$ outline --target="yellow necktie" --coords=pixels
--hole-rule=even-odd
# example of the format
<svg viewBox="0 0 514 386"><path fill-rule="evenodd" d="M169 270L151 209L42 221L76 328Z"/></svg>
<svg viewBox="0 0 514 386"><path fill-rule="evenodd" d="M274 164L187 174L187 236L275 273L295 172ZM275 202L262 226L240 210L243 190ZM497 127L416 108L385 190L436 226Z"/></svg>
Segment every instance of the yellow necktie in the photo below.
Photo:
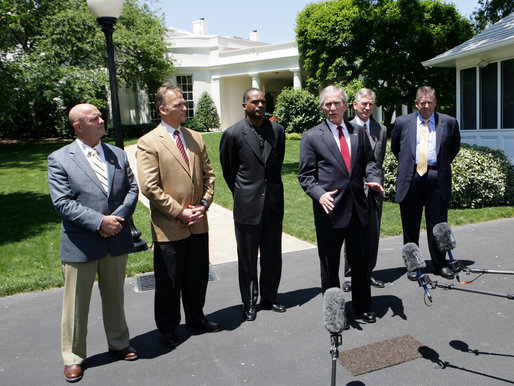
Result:
<svg viewBox="0 0 514 386"><path fill-rule="evenodd" d="M417 172L419 176L423 176L427 171L428 144L428 136L429 130L428 123L428 119L424 119L424 122L421 129L421 135L418 153Z"/></svg>

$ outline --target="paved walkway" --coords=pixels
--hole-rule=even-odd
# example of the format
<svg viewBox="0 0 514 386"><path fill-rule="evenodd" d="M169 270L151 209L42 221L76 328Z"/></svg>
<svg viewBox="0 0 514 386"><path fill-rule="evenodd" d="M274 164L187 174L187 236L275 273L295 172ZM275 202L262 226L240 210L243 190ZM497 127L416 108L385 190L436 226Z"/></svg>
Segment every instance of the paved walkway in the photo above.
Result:
<svg viewBox="0 0 514 386"><path fill-rule="evenodd" d="M214 265L238 260L237 259L237 253L233 220L231 211L214 203L210 206L208 214L209 224L210 262ZM299 251L315 247L316 246L287 234L283 232L282 241L282 252L285 253ZM137 178L137 159L136 155L137 149L137 145L130 145L125 148L132 169ZM140 193L139 199L145 206L149 207L148 199ZM217 176L218 179L224 177L222 176Z"/></svg>

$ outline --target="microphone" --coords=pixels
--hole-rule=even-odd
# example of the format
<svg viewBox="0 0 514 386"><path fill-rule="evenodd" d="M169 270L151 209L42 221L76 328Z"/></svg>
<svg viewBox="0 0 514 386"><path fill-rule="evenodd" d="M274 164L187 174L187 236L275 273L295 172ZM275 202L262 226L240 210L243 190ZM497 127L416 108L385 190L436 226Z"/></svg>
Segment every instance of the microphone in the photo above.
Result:
<svg viewBox="0 0 514 386"><path fill-rule="evenodd" d="M421 258L421 254L418 246L414 243L411 242L404 245L402 249L402 257L406 266L407 270L413 272L417 272L417 279L419 286L422 286L430 302L432 302L432 298L427 286L427 280L425 280L426 276L421 275L421 269L426 267L425 261Z"/></svg>
<svg viewBox="0 0 514 386"><path fill-rule="evenodd" d="M325 328L331 335L331 347L330 351L332 360L331 381L331 385L336 386L336 362L339 355L338 347L342 342L341 333L344 329L345 321L346 323L345 306L344 293L339 287L333 287L326 290L323 296L323 316Z"/></svg>
<svg viewBox="0 0 514 386"><path fill-rule="evenodd" d="M334 287L326 290L323 299L323 314L324 324L327 331L332 334L340 334L344 329L344 325L346 320L344 292L340 288Z"/></svg>
<svg viewBox="0 0 514 386"><path fill-rule="evenodd" d="M443 222L434 226L433 230L433 234L436 240L437 245L439 250L444 253L448 252L450 260L449 266L455 274L459 269L457 265L457 261L453 257L452 251L456 246L456 242L450 227L448 223ZM460 282L458 275L456 273L456 279Z"/></svg>

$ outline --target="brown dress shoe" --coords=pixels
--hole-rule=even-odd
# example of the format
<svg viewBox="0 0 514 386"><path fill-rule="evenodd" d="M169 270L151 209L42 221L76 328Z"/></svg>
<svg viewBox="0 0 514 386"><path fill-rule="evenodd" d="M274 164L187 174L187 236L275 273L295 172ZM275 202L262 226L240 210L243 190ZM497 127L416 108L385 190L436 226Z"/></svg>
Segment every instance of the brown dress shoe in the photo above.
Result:
<svg viewBox="0 0 514 386"><path fill-rule="evenodd" d="M64 370L64 377L67 382L76 382L81 380L83 376L83 373L82 368L80 364L75 364L73 365L65 365Z"/></svg>

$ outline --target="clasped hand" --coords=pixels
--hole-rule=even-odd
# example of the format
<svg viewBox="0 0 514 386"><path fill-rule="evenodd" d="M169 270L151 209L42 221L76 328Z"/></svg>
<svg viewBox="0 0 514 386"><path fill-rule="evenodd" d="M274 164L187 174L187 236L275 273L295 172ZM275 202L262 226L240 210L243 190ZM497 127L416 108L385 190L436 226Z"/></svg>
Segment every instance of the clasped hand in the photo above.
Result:
<svg viewBox="0 0 514 386"><path fill-rule="evenodd" d="M125 219L119 216L111 215L104 216L98 232L102 237L109 237L114 236L122 230L123 226L121 223Z"/></svg>
<svg viewBox="0 0 514 386"><path fill-rule="evenodd" d="M177 217L183 222L190 226L197 224L201 221L204 215L205 211L204 206L200 205L190 205L181 211Z"/></svg>

